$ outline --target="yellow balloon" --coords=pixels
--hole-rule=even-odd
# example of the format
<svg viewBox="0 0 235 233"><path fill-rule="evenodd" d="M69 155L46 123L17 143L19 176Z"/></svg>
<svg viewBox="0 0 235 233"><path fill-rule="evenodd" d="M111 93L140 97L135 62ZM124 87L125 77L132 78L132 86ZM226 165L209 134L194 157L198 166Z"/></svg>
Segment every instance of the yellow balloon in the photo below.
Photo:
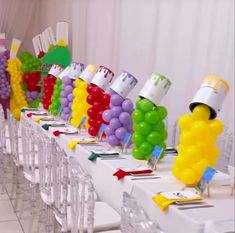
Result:
<svg viewBox="0 0 235 233"><path fill-rule="evenodd" d="M189 186L195 185L197 182L197 178L196 178L193 170L189 168L187 168L183 170L180 175L180 178L183 183Z"/></svg>
<svg viewBox="0 0 235 233"><path fill-rule="evenodd" d="M178 179L180 179L180 177L181 169L179 167L175 166L174 167L172 171L173 175Z"/></svg>
<svg viewBox="0 0 235 233"><path fill-rule="evenodd" d="M193 110L193 111L192 115L195 120L209 120L210 116L210 111L209 107L208 107L205 105L197 105Z"/></svg>
<svg viewBox="0 0 235 233"><path fill-rule="evenodd" d="M185 145L189 145L194 143L194 139L192 133L189 131L185 132L183 132L180 136L180 144Z"/></svg>
<svg viewBox="0 0 235 233"><path fill-rule="evenodd" d="M213 133L216 135L218 135L222 133L224 129L224 125L223 125L222 121L215 119L216 120L212 120L210 123L210 128L211 128Z"/></svg>
<svg viewBox="0 0 235 233"><path fill-rule="evenodd" d="M193 133L196 137L203 138L208 135L210 134L210 130L209 123L208 125L205 121L201 120L199 120L195 121L192 125L192 128L191 129Z"/></svg>
<svg viewBox="0 0 235 233"><path fill-rule="evenodd" d="M192 164L200 160L202 155L201 153L200 155L200 151L198 147L194 145L190 145L192 146L188 146L185 150L185 153L183 158L187 161L188 164Z"/></svg>
<svg viewBox="0 0 235 233"><path fill-rule="evenodd" d="M198 176L199 177L201 177L209 163L208 160L204 159L201 160L197 162L198 163L193 164L192 168L194 171Z"/></svg>
<svg viewBox="0 0 235 233"><path fill-rule="evenodd" d="M181 116L178 121L178 125L181 130L189 130L193 122L193 117L192 119L191 115L187 114L185 114Z"/></svg>
<svg viewBox="0 0 235 233"><path fill-rule="evenodd" d="M182 155L178 155L175 160L174 163L176 167L177 165L177 167L182 169L183 168L187 165L187 164L185 160Z"/></svg>

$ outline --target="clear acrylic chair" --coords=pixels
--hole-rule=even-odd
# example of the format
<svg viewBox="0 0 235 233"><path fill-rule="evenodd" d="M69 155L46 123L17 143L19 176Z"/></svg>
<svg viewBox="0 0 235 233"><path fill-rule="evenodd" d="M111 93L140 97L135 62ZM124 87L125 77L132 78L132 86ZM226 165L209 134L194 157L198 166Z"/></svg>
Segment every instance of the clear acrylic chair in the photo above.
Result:
<svg viewBox="0 0 235 233"><path fill-rule="evenodd" d="M123 205L121 211L121 232L126 233L163 233L163 232L156 221L151 221L150 219L143 208L143 207L138 204L135 198L128 194L128 193L124 192L123 195Z"/></svg>
<svg viewBox="0 0 235 233"><path fill-rule="evenodd" d="M56 167L58 168L56 173L54 173L56 179L56 183L54 191L55 195L55 217L60 226L61 231L64 232L80 233L85 232L91 233L92 232L103 232L119 228L120 222L120 217L118 213L105 203L100 201L96 201L96 196L91 177L85 172L83 170L77 161L72 157L68 158L64 152L58 147L59 151L57 153L58 156L60 153L60 159L57 155L57 162ZM70 181L71 190L72 191L68 192L68 178ZM68 203L68 194L70 194L70 200ZM58 166L60 162L64 165Z"/></svg>
<svg viewBox="0 0 235 233"><path fill-rule="evenodd" d="M174 122L172 136L171 145L174 149L175 148L178 146L179 142L180 128L179 130L178 124L178 120L177 120Z"/></svg>
<svg viewBox="0 0 235 233"><path fill-rule="evenodd" d="M39 126L38 125L36 139L38 147L38 157L39 181L40 197L46 207L46 217L47 215L46 224L46 232L51 232L53 227L53 207L54 203L53 186L53 164L54 160L53 158L55 155L55 151L54 147L56 146L55 140L50 138L43 132L44 130ZM41 204L40 211L40 218L44 217L42 216L44 211L44 206L42 206ZM38 227L38 231L39 231L40 225L39 223Z"/></svg>
<svg viewBox="0 0 235 233"><path fill-rule="evenodd" d="M217 162L217 169L223 172L229 173L228 172L228 166L232 158L233 152L233 145L234 140L233 131L231 130L226 126L225 125L222 135L219 135L217 142L217 146L219 147L220 151L220 155Z"/></svg>

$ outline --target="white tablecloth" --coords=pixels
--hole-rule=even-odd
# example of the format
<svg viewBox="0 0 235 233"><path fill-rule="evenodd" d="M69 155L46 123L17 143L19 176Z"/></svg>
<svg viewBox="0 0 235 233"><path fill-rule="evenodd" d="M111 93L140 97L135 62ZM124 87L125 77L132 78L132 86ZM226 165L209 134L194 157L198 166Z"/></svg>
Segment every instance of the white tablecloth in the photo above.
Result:
<svg viewBox="0 0 235 233"><path fill-rule="evenodd" d="M98 145L77 145L75 150L71 151L67 146L68 142L77 136L71 135L63 135L63 134L56 138L56 140L69 156L75 157L81 165L93 178L96 191L100 199L106 202L120 213L120 208L122 205L122 196L123 192L131 193L144 208L147 213L152 220L157 220L165 233L184 233L205 232L209 221L230 221L234 222L234 197L230 196L230 178L228 175L218 172L215 177L210 189L211 193L211 197L204 200L209 204L215 205L214 207L197 209L183 210L179 210L177 206L174 205L170 206L167 212L161 212L152 200L153 196L162 191L172 191L179 190L184 186L172 176L171 172L174 156L168 155L159 163L157 173L160 179L150 180L131 180L131 177L127 176L123 180L119 181L113 175L117 168L124 167L134 167L144 162L140 161L136 161L130 154L121 155L126 159L118 160L101 160L99 157L94 163L87 159L91 152L91 150L110 147L105 143L101 143ZM45 123L46 122L35 123L33 120L34 117L30 118L24 117L31 123L36 130L37 126ZM44 130L50 137L54 137L52 132L61 128L50 127L49 131Z"/></svg>

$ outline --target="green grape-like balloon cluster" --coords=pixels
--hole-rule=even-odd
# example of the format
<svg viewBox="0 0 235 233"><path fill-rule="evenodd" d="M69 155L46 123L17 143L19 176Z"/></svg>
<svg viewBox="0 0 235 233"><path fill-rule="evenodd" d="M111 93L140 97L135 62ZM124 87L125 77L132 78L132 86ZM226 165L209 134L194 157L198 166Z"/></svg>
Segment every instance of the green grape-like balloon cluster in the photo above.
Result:
<svg viewBox="0 0 235 233"><path fill-rule="evenodd" d="M147 99L143 98L144 99L139 99L136 103L136 110L132 113L133 125L134 132L132 136L132 141L134 145L132 152L132 155L137 159L144 160L148 160L151 156L153 150L156 145L160 146L165 150L166 146L165 141L168 136L165 126L164 120L167 115L167 111L165 107L161 106L155 106L152 102ZM161 156L162 157L164 156L164 152Z"/></svg>
<svg viewBox="0 0 235 233"><path fill-rule="evenodd" d="M28 52L22 52L19 58L21 60L22 64L21 69L23 73L27 73L37 71L39 71L41 65L41 61Z"/></svg>
<svg viewBox="0 0 235 233"><path fill-rule="evenodd" d="M53 95L52 98L52 102L50 106L49 105L49 110L54 116L57 115L59 108L61 104L60 95L62 88L62 80L59 78L57 78L56 83L54 87Z"/></svg>

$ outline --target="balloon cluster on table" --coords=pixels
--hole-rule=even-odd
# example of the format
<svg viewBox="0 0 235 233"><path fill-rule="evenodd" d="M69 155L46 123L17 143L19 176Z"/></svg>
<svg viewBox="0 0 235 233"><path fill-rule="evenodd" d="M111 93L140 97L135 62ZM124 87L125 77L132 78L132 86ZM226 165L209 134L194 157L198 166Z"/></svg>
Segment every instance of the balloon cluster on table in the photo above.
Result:
<svg viewBox="0 0 235 233"><path fill-rule="evenodd" d="M61 105L63 113L62 114L62 119L66 120L66 121L70 119L72 111L72 104L74 97L73 92L75 79L79 76L84 69L84 64L80 63L73 62L71 65L70 74L62 78L62 82L61 101Z"/></svg>
<svg viewBox="0 0 235 233"><path fill-rule="evenodd" d="M41 90L40 83L41 85L41 75L39 69L40 71L41 62L35 57L28 52L24 52L20 55L19 59L21 60L22 64L21 69L24 74L23 76L23 80L25 85L28 105L30 107L37 107L41 100L39 98Z"/></svg>
<svg viewBox="0 0 235 233"><path fill-rule="evenodd" d="M131 115L134 109L132 101L126 97L130 91L134 88L137 83L137 79L126 71L123 71L122 73L116 80L110 88L112 90L111 94L110 103L110 109L104 111L102 116L104 121L109 123L105 130L105 133L107 137L107 142L112 146L116 146L120 145L123 141L124 136L128 133L132 134L133 131L132 126L132 120Z"/></svg>
<svg viewBox="0 0 235 233"><path fill-rule="evenodd" d="M180 117L178 121L178 125L180 129L180 133L179 144L177 148L178 152L178 156L175 160L174 166L172 171L175 177L183 182L185 185L192 186L196 185L199 181L205 170L208 166L212 167L216 167L216 161L220 152L216 144L217 137L223 132L223 123L219 120L215 119L217 112L221 109L221 105L226 93L229 88L226 82L218 77L213 76L206 77L202 86L197 93L194 99L190 105L190 108L193 114L185 114Z"/></svg>
<svg viewBox="0 0 235 233"><path fill-rule="evenodd" d="M84 116L85 118L86 116L86 120L84 125L86 129L87 127L88 129L88 120L87 122L88 117L87 112L90 106L86 101L88 96L87 88L90 82L97 70L96 66L89 64L86 68L81 74L77 80L75 80L74 84L75 88L73 90L73 96L74 96L71 109L72 111L71 120L71 124L75 127L77 128L80 124Z"/></svg>
<svg viewBox="0 0 235 233"><path fill-rule="evenodd" d="M23 107L27 106L27 103L25 93L22 88L23 72L22 74L21 67L21 63L19 59L17 58L13 58L8 60L8 64L7 71L9 72L10 76L11 93L10 104L10 110L17 120L18 119L20 118L20 112Z"/></svg>
<svg viewBox="0 0 235 233"><path fill-rule="evenodd" d="M6 112L9 107L10 93L11 92L10 85L10 78L8 72L6 71L7 65L7 61L9 57L9 51L8 50L0 52L0 104L2 105L4 112L6 118Z"/></svg>
<svg viewBox="0 0 235 233"><path fill-rule="evenodd" d="M151 157L152 152L155 146L157 145L161 147L165 150L166 146L165 142L168 136L165 126L164 120L167 115L167 109L162 106L158 106L158 104L162 98L167 92L171 84L169 80L162 75L157 73L153 73L150 78L146 83L139 95L141 97L136 103L136 108L132 115L134 132L132 136L132 141L134 145L132 152L132 154L136 159L147 160ZM165 155L162 153L161 158Z"/></svg>
<svg viewBox="0 0 235 233"><path fill-rule="evenodd" d="M89 95L87 97L87 103L92 106L88 109L87 114L89 118L88 121L89 126L88 131L88 133L92 136L97 136L100 127L102 123L108 124L103 120L102 115L105 110L109 109L110 99L110 94L104 92L108 84L112 81L114 74L112 71L107 68L103 66L100 66L99 69L95 75L91 82L87 88L87 91Z"/></svg>
<svg viewBox="0 0 235 233"><path fill-rule="evenodd" d="M61 66L57 65L53 65L48 73L48 75L44 78L43 87L44 88L43 93L42 102L44 109L48 109L51 103L52 99L51 100L53 93L54 87L56 83L56 78L62 71L62 70Z"/></svg>

